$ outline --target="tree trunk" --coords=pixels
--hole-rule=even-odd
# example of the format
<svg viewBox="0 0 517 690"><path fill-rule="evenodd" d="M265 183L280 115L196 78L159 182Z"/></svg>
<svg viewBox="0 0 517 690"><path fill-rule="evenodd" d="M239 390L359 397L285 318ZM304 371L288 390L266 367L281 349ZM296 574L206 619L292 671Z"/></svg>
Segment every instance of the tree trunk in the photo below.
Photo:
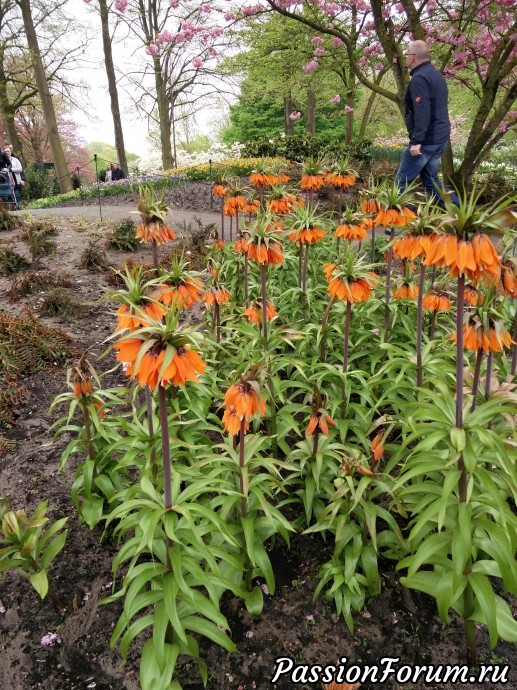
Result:
<svg viewBox="0 0 517 690"><path fill-rule="evenodd" d="M104 57L106 72L108 81L108 85L115 138L115 144L119 164L126 175L129 173L125 150L119 103L116 79L113 60L112 45L109 30L109 24L107 0L99 0L99 5L101 22Z"/></svg>
<svg viewBox="0 0 517 690"><path fill-rule="evenodd" d="M284 97L284 131L286 136L291 136L294 132L294 124L289 116L292 111L292 104L291 97L290 93Z"/></svg>
<svg viewBox="0 0 517 690"><path fill-rule="evenodd" d="M49 143L52 151L58 181L61 192L65 192L72 189L71 181L58 129L56 115L46 76L31 12L30 0L17 0L22 13L23 21L32 63L43 111Z"/></svg>
<svg viewBox="0 0 517 690"><path fill-rule="evenodd" d="M307 127L306 129L308 134L315 135L315 93L310 89L307 93Z"/></svg>
<svg viewBox="0 0 517 690"><path fill-rule="evenodd" d="M171 120L169 110L169 104L166 91L166 86L162 74L159 55L152 58L155 76L156 98L157 99L160 133L160 138L162 157L162 165L164 170L172 169L174 166L174 162L171 145Z"/></svg>

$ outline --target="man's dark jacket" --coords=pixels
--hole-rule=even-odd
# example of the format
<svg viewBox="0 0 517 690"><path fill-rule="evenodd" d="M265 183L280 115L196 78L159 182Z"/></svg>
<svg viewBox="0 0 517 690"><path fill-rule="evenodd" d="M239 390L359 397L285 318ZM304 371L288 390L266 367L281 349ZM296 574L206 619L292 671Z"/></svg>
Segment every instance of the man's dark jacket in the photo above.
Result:
<svg viewBox="0 0 517 690"><path fill-rule="evenodd" d="M120 167L118 167L112 171L112 181L116 181L120 180L125 179L125 175L123 171Z"/></svg>
<svg viewBox="0 0 517 690"><path fill-rule="evenodd" d="M416 66L410 73L412 78L405 92L405 119L411 145L416 144L441 144L447 142L450 136L450 122L448 112L448 95L446 81L442 74L429 61Z"/></svg>

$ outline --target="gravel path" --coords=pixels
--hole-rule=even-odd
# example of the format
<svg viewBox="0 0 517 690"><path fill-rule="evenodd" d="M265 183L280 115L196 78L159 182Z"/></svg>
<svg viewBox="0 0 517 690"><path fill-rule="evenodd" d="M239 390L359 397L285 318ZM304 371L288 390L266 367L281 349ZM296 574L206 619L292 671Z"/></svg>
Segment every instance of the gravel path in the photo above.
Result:
<svg viewBox="0 0 517 690"><path fill-rule="evenodd" d="M139 215L134 204L112 206L103 204L101 211L98 205L55 207L43 209L32 209L15 213L25 214L33 216L67 218L80 218L97 222L101 221L101 213L103 221L117 221L129 218L138 221ZM173 208L169 214L169 221L174 229L191 223L194 229L198 226L194 218L199 218L203 226L214 224L220 227L220 214L216 212L203 212Z"/></svg>

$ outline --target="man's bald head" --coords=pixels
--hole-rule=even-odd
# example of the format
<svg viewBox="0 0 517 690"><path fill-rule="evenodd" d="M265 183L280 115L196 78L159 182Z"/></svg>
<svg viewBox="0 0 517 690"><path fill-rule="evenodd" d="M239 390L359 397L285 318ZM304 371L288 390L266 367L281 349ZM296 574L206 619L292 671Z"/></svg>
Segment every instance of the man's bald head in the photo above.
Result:
<svg viewBox="0 0 517 690"><path fill-rule="evenodd" d="M429 60L429 50L427 45L425 41L421 40L417 40L410 43L409 48L409 52L414 54L415 57L420 61L424 61Z"/></svg>

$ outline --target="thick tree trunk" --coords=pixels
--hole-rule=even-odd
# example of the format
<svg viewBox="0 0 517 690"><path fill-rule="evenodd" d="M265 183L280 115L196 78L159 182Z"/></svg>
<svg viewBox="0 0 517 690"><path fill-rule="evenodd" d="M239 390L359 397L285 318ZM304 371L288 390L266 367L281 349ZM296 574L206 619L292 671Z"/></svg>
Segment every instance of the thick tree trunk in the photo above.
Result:
<svg viewBox="0 0 517 690"><path fill-rule="evenodd" d="M313 91L309 90L307 93L307 125L306 129L308 134L315 134L315 95Z"/></svg>
<svg viewBox="0 0 517 690"><path fill-rule="evenodd" d="M289 116L292 111L292 106L291 95L289 94L284 97L284 131L286 136L291 136L294 132L294 124Z"/></svg>
<svg viewBox="0 0 517 690"><path fill-rule="evenodd" d="M129 173L125 150L119 103L115 71L114 68L111 39L109 29L109 24L107 0L99 0L99 5L101 22L104 57L106 72L108 81L108 85L115 138L115 144L119 164L126 175Z"/></svg>
<svg viewBox="0 0 517 690"><path fill-rule="evenodd" d="M159 55L153 58L155 78L156 96L158 108L160 135L160 139L162 155L162 165L164 170L171 169L174 167L174 160L171 145L171 120L169 110L169 104L166 89L166 85L162 74Z"/></svg>
<svg viewBox="0 0 517 690"><path fill-rule="evenodd" d="M33 68L44 115L49 143L52 151L57 176L61 193L72 189L71 181L58 129L56 115L46 76L31 12L30 0L17 0L22 13L23 21Z"/></svg>

